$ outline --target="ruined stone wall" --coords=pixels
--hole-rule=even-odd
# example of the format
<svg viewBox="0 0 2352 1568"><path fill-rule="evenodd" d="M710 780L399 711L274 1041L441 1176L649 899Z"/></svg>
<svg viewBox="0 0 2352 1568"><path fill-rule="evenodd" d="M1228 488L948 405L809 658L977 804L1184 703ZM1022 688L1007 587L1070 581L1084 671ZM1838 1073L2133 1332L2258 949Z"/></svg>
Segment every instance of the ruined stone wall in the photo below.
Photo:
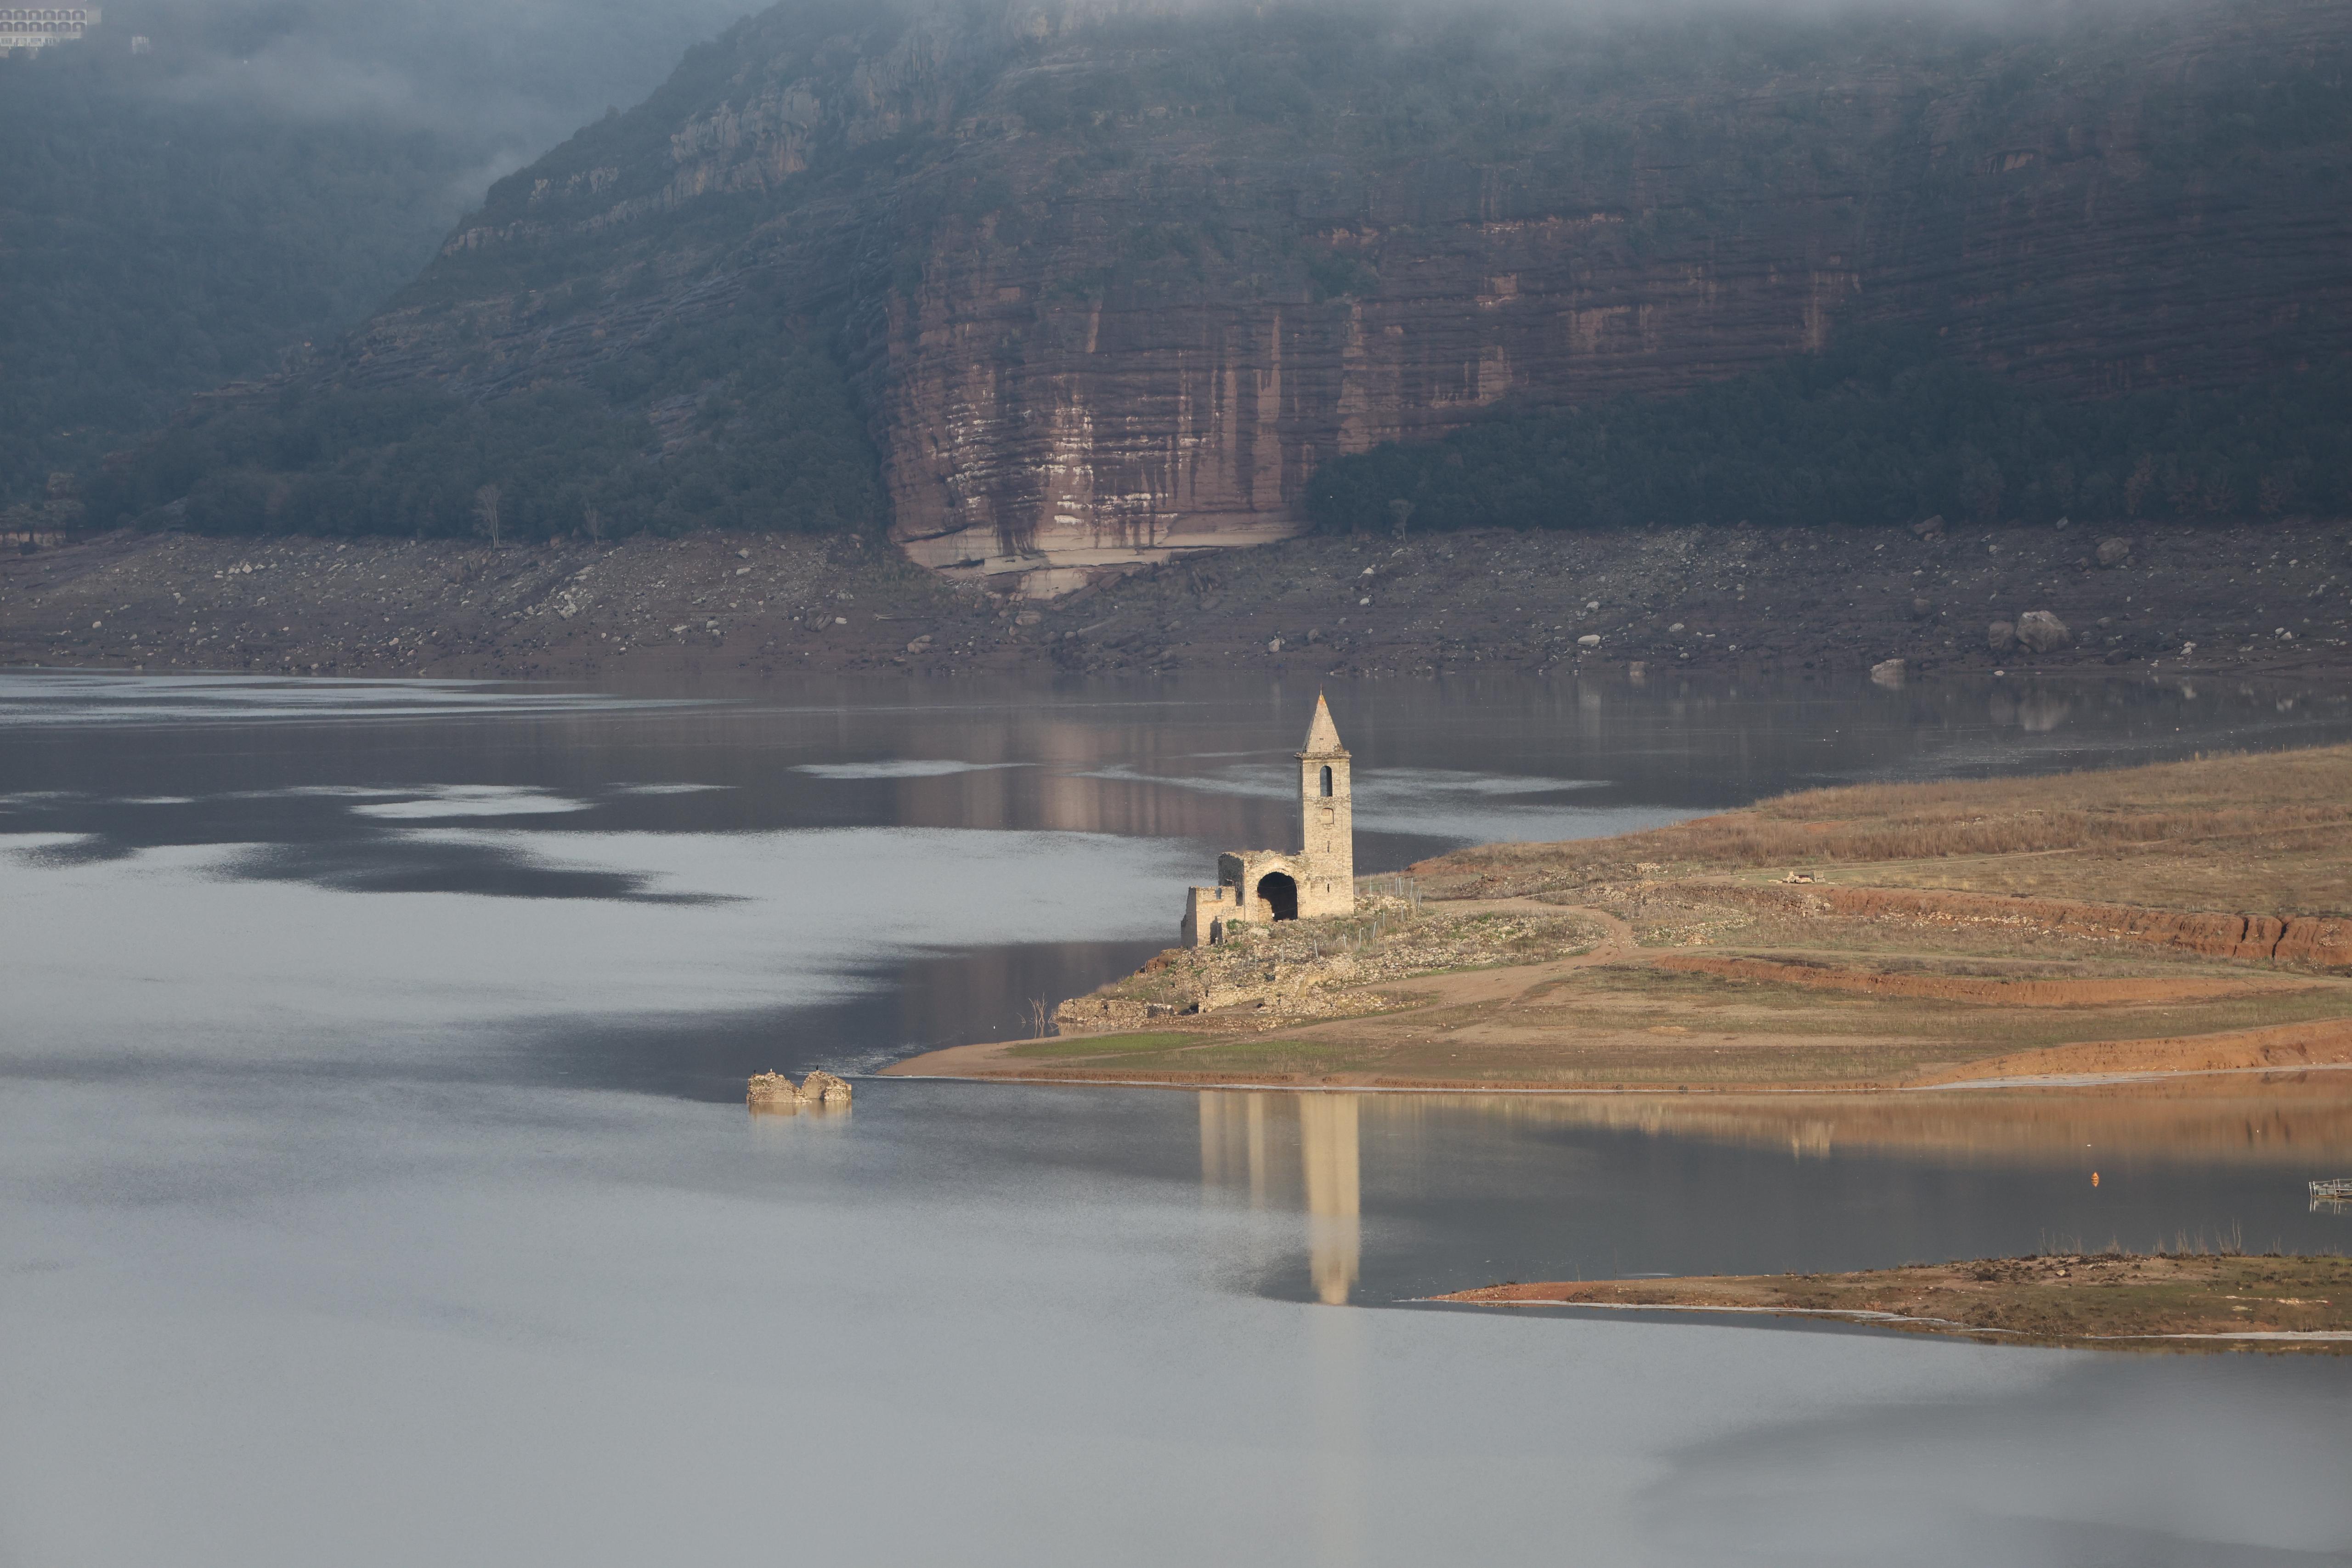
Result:
<svg viewBox="0 0 2352 1568"><path fill-rule="evenodd" d="M1191 948L1221 941L1224 924L1241 918L1243 912L1237 889L1222 884L1213 887L1194 887L1188 889L1180 926L1180 945Z"/></svg>

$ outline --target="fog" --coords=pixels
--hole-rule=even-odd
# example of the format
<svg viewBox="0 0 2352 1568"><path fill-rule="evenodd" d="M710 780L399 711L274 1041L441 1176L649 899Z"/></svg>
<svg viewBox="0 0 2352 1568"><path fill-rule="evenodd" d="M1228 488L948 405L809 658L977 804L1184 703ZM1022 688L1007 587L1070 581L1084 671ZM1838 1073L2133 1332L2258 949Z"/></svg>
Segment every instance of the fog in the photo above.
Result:
<svg viewBox="0 0 2352 1568"><path fill-rule="evenodd" d="M574 5L548 0L405 0L386 5L306 0L131 0L108 6L102 47L121 47L136 32L180 53L173 90L186 100L237 105L297 118L372 120L449 132L494 147L507 167L545 150L608 109L632 106L668 75L687 48L764 6L740 0L580 0ZM1311 0L1318 7L1401 14L1406 21L1492 13L1499 20L1666 18L1717 15L1817 24L1847 14L1915 13L1924 19L2033 24L2179 7L2190 0L2077 0L2076 4L2029 5L2021 0L1505 0L1500 5L1475 0ZM1226 0L1011 0L1006 12L1160 14L1221 8Z"/></svg>
<svg viewBox="0 0 2352 1568"><path fill-rule="evenodd" d="M190 106L215 106L299 121L368 121L394 130L430 130L479 153L480 166L463 182L468 202L492 179L530 160L608 109L632 106L667 76L687 49L757 7L740 0L407 0L382 5L257 0L131 0L105 5L106 26L89 47L126 50L132 35L146 36L165 70L168 94Z"/></svg>
<svg viewBox="0 0 2352 1568"><path fill-rule="evenodd" d="M303 122L360 122L436 133L459 148L467 165L444 195L451 217L478 200L490 183L535 159L596 116L639 102L674 69L687 49L762 7L743 0L583 0L564 5L553 0L401 0L395 4L359 4L350 0L124 0L105 5L106 26L89 40L93 50L126 50L133 35L148 37L173 100ZM1716 16L1818 25L1844 14L1916 13L1925 21L1967 20L2045 26L2127 9L2143 13L2195 0L2079 0L2075 5L2030 5L2020 0L1310 0L1323 8L1371 10L1405 24L1492 15L1502 36L1534 20L1664 20ZM1004 12L1159 14L1218 8L1231 0L1011 0Z"/></svg>

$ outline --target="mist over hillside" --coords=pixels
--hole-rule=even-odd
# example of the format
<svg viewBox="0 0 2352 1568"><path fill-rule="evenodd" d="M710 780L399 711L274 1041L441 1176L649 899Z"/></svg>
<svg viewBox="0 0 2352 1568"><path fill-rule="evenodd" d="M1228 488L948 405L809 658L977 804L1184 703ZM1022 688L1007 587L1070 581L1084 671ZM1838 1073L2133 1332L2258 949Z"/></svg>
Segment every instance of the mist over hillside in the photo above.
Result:
<svg viewBox="0 0 2352 1568"><path fill-rule="evenodd" d="M1324 526L1380 526L1391 500L1427 495L1439 518L1559 527L1689 521L1687 489L1588 504L1594 465L1687 461L1747 399L1814 398L1816 411L1731 453L1733 479L1801 458L1848 466L1782 502L1794 521L1890 522L1949 495L1966 510L2284 510L2330 505L2346 413L2326 373L2352 333L2346 8L2303 0L2023 9L1721 7L1087 6L1022 5L780 5L693 49L653 93L495 184L423 271L358 331L279 381L224 400L92 479L93 513L221 531L614 533L646 528L889 529L910 557L954 575L1052 593L1139 563ZM1654 412L1634 445L1569 434L1426 448L1437 437L1622 405ZM1415 467L1451 447L1446 462L1577 469L1572 483L1516 487L1508 518ZM1867 353L1860 381L1793 372L1854 333L1904 345L1910 371ZM1881 401L1895 391L1924 427L1824 444L1822 426ZM2046 410L2120 403L2129 416L2071 424ZM2262 411L2285 396L2308 416L2282 435Z"/></svg>
<svg viewBox="0 0 2352 1568"><path fill-rule="evenodd" d="M9 275L9 310L0 313L0 500L38 492L50 470L74 468L163 422L193 394L279 368L290 350L350 328L419 271L453 223L494 181L614 106L635 102L667 74L685 47L741 14L741 4L667 0L658 5L500 3L264 4L250 0L128 0L104 6L104 24L81 41L0 60L0 252Z"/></svg>

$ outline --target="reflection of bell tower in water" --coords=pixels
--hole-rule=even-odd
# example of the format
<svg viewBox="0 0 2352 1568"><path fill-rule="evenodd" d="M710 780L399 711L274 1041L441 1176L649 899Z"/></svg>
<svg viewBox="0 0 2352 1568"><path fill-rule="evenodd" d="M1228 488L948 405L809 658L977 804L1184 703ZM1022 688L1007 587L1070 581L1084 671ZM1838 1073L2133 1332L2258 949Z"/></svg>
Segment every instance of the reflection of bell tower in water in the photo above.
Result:
<svg viewBox="0 0 2352 1568"><path fill-rule="evenodd" d="M1347 1303L1360 1264L1360 1161L1359 1128L1361 1096L1347 1093L1202 1090L1198 1100L1203 1189L1244 1189L1250 1207L1265 1207L1276 1173L1269 1154L1269 1121L1285 1110L1296 1110L1309 1270L1317 1299L1330 1305Z"/></svg>
<svg viewBox="0 0 2352 1568"><path fill-rule="evenodd" d="M1360 1264L1359 1096L1313 1091L1300 1095L1298 1103L1311 1277L1319 1300L1328 1304L1346 1304Z"/></svg>

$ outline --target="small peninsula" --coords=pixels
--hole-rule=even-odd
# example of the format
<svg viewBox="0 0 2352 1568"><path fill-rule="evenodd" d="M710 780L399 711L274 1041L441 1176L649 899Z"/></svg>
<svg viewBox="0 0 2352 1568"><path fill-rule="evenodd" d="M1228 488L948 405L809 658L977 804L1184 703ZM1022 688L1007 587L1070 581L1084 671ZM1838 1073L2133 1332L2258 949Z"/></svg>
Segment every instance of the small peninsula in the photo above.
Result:
<svg viewBox="0 0 2352 1568"><path fill-rule="evenodd" d="M1489 845L1426 860L1400 876L1362 877L1346 914L1240 924L1217 943L1171 948L1131 974L1060 1006L1053 1037L935 1051L890 1068L895 1074L1172 1085L1761 1095L2082 1087L2166 1080L2222 1091L2249 1074L2288 1075L2315 1089L2352 1065L2352 746L2024 778L1864 785L1806 792L1652 831L1579 842Z"/></svg>

